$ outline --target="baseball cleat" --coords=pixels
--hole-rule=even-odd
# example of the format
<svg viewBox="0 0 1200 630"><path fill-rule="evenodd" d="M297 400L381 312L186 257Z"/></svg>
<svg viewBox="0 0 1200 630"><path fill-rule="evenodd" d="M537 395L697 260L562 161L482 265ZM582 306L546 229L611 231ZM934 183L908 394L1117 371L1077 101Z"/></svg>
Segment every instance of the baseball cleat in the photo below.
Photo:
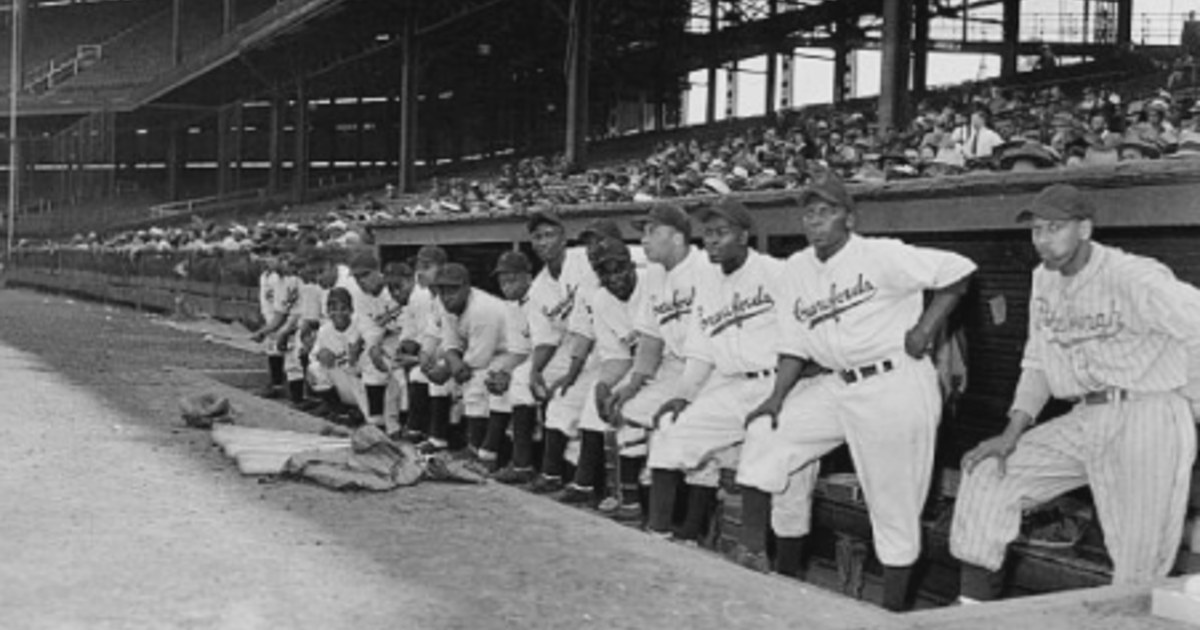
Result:
<svg viewBox="0 0 1200 630"><path fill-rule="evenodd" d="M570 505L589 505L594 503L595 495L593 488L580 486L570 482L555 498L558 502Z"/></svg>
<svg viewBox="0 0 1200 630"><path fill-rule="evenodd" d="M556 476L539 475L533 482L528 489L535 494L550 494L555 493L563 489L564 485L562 479Z"/></svg>
<svg viewBox="0 0 1200 630"><path fill-rule="evenodd" d="M509 485L521 485L528 484L534 481L537 475L533 468L515 468L510 466L496 472L492 477L495 481Z"/></svg>

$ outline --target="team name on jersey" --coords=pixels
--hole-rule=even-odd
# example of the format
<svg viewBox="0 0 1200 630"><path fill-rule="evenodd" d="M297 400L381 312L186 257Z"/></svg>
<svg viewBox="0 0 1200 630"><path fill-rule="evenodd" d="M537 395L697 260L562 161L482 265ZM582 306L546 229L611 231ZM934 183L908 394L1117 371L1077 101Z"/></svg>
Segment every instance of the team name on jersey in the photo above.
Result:
<svg viewBox="0 0 1200 630"><path fill-rule="evenodd" d="M664 325L681 318L691 313L697 291L693 286L690 291L684 294L677 289L672 292L671 299L653 305L652 309L658 320L659 325Z"/></svg>
<svg viewBox="0 0 1200 630"><path fill-rule="evenodd" d="M552 306L547 308L543 308L543 312L546 317L551 320L558 320L565 319L569 316L573 309L575 301L575 296L578 289L578 285L568 285L566 289L566 294L564 298Z"/></svg>
<svg viewBox="0 0 1200 630"><path fill-rule="evenodd" d="M1068 348L1091 341L1101 341L1117 336L1124 328L1123 318L1115 300L1111 301L1106 308L1095 312L1078 312L1068 305L1063 311L1055 311L1052 305L1045 298L1037 298L1035 307L1038 326L1048 332L1048 339L1051 343L1064 348Z"/></svg>
<svg viewBox="0 0 1200 630"><path fill-rule="evenodd" d="M740 326L746 321L769 312L775 307L775 300L761 285L755 294L744 298L739 292L734 292L732 299L729 304L710 315L705 315L702 306L699 310L701 330L711 337L715 337L731 326L735 325Z"/></svg>
<svg viewBox="0 0 1200 630"><path fill-rule="evenodd" d="M857 282L849 287L840 288L836 282L830 285L829 297L819 299L806 304L802 298L797 298L794 304L793 313L796 320L802 323L808 323L810 330L829 320L835 320L844 313L871 300L877 293L877 289L872 282L860 273Z"/></svg>

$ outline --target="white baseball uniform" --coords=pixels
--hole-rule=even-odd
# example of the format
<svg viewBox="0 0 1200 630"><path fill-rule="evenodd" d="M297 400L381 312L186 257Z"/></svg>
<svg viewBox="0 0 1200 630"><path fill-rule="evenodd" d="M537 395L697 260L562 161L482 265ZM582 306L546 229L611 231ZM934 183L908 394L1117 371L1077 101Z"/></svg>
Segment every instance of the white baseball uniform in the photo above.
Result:
<svg viewBox="0 0 1200 630"><path fill-rule="evenodd" d="M1079 401L1069 413L1027 430L1006 462L1006 475L999 477L995 459L988 459L962 478L951 533L951 552L960 560L996 571L1002 566L1008 544L1018 536L1022 512L1072 489L1090 484L1114 568L1113 583L1141 583L1165 576L1173 564L1180 543L1197 438L1187 400L1175 391L1186 383L1189 355L1200 349L1200 290L1177 280L1168 268L1156 261L1093 243L1091 258L1077 274L1068 277L1040 266L1033 273L1028 336L1014 406L1036 418L1049 397L1072 400L1094 392L1124 391L1108 404Z"/></svg>
<svg viewBox="0 0 1200 630"><path fill-rule="evenodd" d="M401 340L413 340L419 344L424 352L435 352L440 342L440 304L428 287L417 284L412 290L407 307L404 312L404 318L401 323ZM432 384L418 366L410 371L409 377L413 383L425 383L429 385L430 396L448 396L453 389L449 383L441 385Z"/></svg>
<svg viewBox="0 0 1200 630"><path fill-rule="evenodd" d="M646 279L647 271L637 270L637 283L628 300L622 301L603 287L594 293L591 302L595 343L593 350L600 362L597 381L606 379L614 389L626 380L628 370L632 363L639 336L634 326L635 316L647 307L648 289ZM644 429L628 425L619 431L618 440L620 444L633 446L621 449L623 455L630 457L645 455L646 433ZM612 428L601 419L596 403L593 385L585 401L580 423L580 429L607 433Z"/></svg>
<svg viewBox="0 0 1200 630"><path fill-rule="evenodd" d="M478 288L471 288L466 307L460 316L443 311L442 336L442 348L447 351L456 350L461 353L463 361L472 371L472 377L468 382L460 384L465 416L480 418L489 416L489 395L485 383L488 371L496 366L508 354L510 345L509 336L510 324L509 309L504 301Z"/></svg>
<svg viewBox="0 0 1200 630"><path fill-rule="evenodd" d="M361 333L353 322L343 331L337 329L331 321L325 321L319 329L310 355L309 370L310 383L315 391L323 391L332 388L336 389L343 403L357 406L366 418L368 413L365 387L362 382L359 372L358 364L351 361L350 352L351 347L362 341ZM317 357L324 350L329 350L335 357L333 367L327 367L321 364Z"/></svg>
<svg viewBox="0 0 1200 630"><path fill-rule="evenodd" d="M283 276L274 272L265 272L260 279L260 309L266 322L270 322L274 318L281 315L286 318L291 311L295 308L299 300L300 279L294 275ZM265 352L268 356L283 356L283 352L279 350L279 330L265 338L263 344Z"/></svg>
<svg viewBox="0 0 1200 630"><path fill-rule="evenodd" d="M503 394L489 396L489 409L504 413L510 413L514 406L533 406L535 402L530 387L530 373L532 362L528 357L532 352L532 343L527 310L529 298L525 297L518 301L505 301L507 326L508 330L507 337L510 342L510 352L527 356L526 360L515 367L512 371L508 390Z"/></svg>
<svg viewBox="0 0 1200 630"><path fill-rule="evenodd" d="M533 347L549 345L559 348L543 370L543 379L548 387L566 373L570 365L571 349L563 345L568 330L591 338L593 334L589 302L591 294L600 288L598 278L592 269L583 248L574 247L566 249L564 262L558 278L554 278L547 267L542 269L534 279L528 292L529 304L528 315ZM596 355L593 351L575 384L563 395L557 395L550 401L546 411L546 428L560 431L570 438L575 438L584 403L590 394L598 365Z"/></svg>
<svg viewBox="0 0 1200 630"><path fill-rule="evenodd" d="M378 296L359 291L354 306L354 325L359 329L367 349L377 346L385 347L385 360L389 359L386 347L390 347L393 353L398 344L397 318L402 312L400 305L392 298L390 293L385 287ZM364 385L375 386L386 385L391 377L390 360L388 369L379 369L365 350L359 361Z"/></svg>
<svg viewBox="0 0 1200 630"><path fill-rule="evenodd" d="M968 259L952 252L910 246L898 240L852 235L842 249L823 262L810 247L788 258L780 285L782 307L776 345L779 353L811 360L835 372L796 386L783 404L777 431L765 417L749 427L738 474L738 483L775 494L772 524L777 534L790 537L806 535L810 528L811 496L820 457L841 444L848 442L870 514L876 551L884 566L909 566L920 556L920 515L930 484L941 403L936 373L929 358L913 359L905 351L905 334L918 323L924 310L924 291L944 288L970 275L977 267Z"/></svg>
<svg viewBox="0 0 1200 630"><path fill-rule="evenodd" d="M784 262L751 250L744 264L731 274L717 273L697 288L694 312L684 348L685 373L691 372L694 364L712 366L711 374L698 395L673 423L664 417L652 443L648 459L648 468L708 473L689 478L689 483L714 487L719 483L719 466L732 466L737 459L734 450L744 439L744 416L770 394L776 365L778 300L777 286Z"/></svg>
<svg viewBox="0 0 1200 630"><path fill-rule="evenodd" d="M317 324L322 320L324 291L317 283L302 283L299 288L299 298L294 315L300 328L308 324ZM305 378L301 358L303 343L297 330L290 343L285 358L285 371L289 382Z"/></svg>

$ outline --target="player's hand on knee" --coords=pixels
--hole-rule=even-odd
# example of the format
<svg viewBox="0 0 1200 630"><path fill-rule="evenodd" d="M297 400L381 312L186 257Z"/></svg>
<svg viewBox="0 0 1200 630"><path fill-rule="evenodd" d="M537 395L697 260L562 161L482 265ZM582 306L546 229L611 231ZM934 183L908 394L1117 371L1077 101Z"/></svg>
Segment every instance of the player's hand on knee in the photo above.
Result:
<svg viewBox="0 0 1200 630"><path fill-rule="evenodd" d="M334 366L336 361L336 357L332 351L328 349L322 349L317 353L316 358L319 364L328 369L332 369Z"/></svg>
<svg viewBox="0 0 1200 630"><path fill-rule="evenodd" d="M460 384L464 384L470 381L473 376L473 370L466 363L460 363L453 371L453 379Z"/></svg>
<svg viewBox="0 0 1200 630"><path fill-rule="evenodd" d="M962 461L962 469L969 475L978 465L991 458L996 458L998 475L1002 477L1006 475L1006 465L1007 459L1015 449L1019 437L1013 437L1006 433L984 441L965 454Z"/></svg>
<svg viewBox="0 0 1200 630"><path fill-rule="evenodd" d="M611 385L601 382L596 384L594 391L595 402L598 414L603 421L607 424L612 424L609 420L611 413L611 407L610 403L612 395Z"/></svg>
<svg viewBox="0 0 1200 630"><path fill-rule="evenodd" d="M566 395L567 391L575 384L575 377L569 374L556 380L548 389L547 396L551 398L556 395L562 396Z"/></svg>
<svg viewBox="0 0 1200 630"><path fill-rule="evenodd" d="M905 351L911 357L919 359L925 356L931 351L932 341L932 335L928 334L918 326L915 326L905 334Z"/></svg>
<svg viewBox="0 0 1200 630"><path fill-rule="evenodd" d="M745 419L745 425L747 428L756 420L763 417L769 417L771 422L772 431L778 428L778 417L781 411L782 405L782 400L774 396L770 396L754 409L748 413Z"/></svg>
<svg viewBox="0 0 1200 630"><path fill-rule="evenodd" d="M678 418L679 414L683 411L690 405L689 401L683 398L673 398L662 405L653 417L654 428L657 429L660 425L661 418L670 415L670 420L673 424Z"/></svg>
<svg viewBox="0 0 1200 630"><path fill-rule="evenodd" d="M613 415L618 415L622 413L624 405L636 395L638 390L630 385L626 385L617 389L612 393L608 404L609 408L609 413Z"/></svg>

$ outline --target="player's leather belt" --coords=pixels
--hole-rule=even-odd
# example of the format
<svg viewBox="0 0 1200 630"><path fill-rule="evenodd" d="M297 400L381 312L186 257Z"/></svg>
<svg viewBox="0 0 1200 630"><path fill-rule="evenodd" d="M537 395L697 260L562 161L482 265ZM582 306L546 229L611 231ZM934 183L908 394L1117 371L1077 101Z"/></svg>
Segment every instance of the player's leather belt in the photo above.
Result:
<svg viewBox="0 0 1200 630"><path fill-rule="evenodd" d="M1076 404L1095 405L1109 404L1128 400L1133 397L1133 393L1124 389L1113 388L1109 389L1089 392L1075 398Z"/></svg>
<svg viewBox="0 0 1200 630"><path fill-rule="evenodd" d="M848 384L853 384L871 377L892 371L896 366L890 359L839 372L843 381Z"/></svg>
<svg viewBox="0 0 1200 630"><path fill-rule="evenodd" d="M773 368L757 371L740 373L745 378L751 379L768 378L772 377L776 373L776 369Z"/></svg>

